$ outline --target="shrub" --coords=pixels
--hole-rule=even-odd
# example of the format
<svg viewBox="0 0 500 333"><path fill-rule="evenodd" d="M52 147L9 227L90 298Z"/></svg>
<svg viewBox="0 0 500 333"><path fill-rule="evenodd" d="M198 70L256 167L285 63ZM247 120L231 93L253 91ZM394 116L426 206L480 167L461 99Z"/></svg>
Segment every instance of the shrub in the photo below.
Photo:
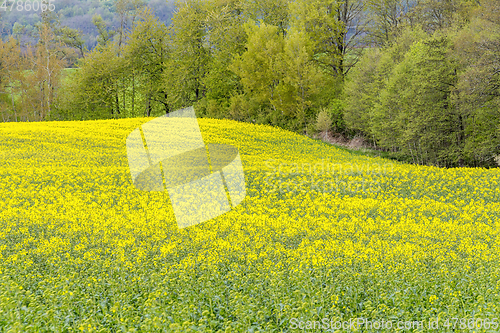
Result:
<svg viewBox="0 0 500 333"><path fill-rule="evenodd" d="M247 114L249 113L249 108L250 108L249 104L244 95L235 95L230 98L229 112L230 118L236 120L241 121L245 119Z"/></svg>
<svg viewBox="0 0 500 333"><path fill-rule="evenodd" d="M328 110L328 112L331 118L332 122L332 126L335 132L338 132L345 133L347 129L347 127L345 123L344 116L345 102L339 99L334 99L330 104Z"/></svg>
<svg viewBox="0 0 500 333"><path fill-rule="evenodd" d="M326 109L322 109L318 114L317 117L316 126L316 130L322 132L326 131L330 129L332 125L332 119L330 115L327 111Z"/></svg>

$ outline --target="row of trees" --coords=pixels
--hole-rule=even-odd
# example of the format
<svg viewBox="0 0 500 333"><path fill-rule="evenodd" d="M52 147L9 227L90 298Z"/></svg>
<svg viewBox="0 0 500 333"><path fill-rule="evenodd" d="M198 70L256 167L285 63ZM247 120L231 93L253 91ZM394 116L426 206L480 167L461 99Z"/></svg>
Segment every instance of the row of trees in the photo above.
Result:
<svg viewBox="0 0 500 333"><path fill-rule="evenodd" d="M4 120L85 119L155 116L195 104L198 115L276 125L302 133L311 133L318 129L331 130L349 135L362 135L374 145L415 163L445 166L473 165L490 166L498 153L499 67L499 6L496 0L189 0L177 2L172 24L167 26L138 0L118 0L115 7L122 23L112 31L100 16L94 16L93 23L99 33L97 48L85 52L82 40L74 30L61 27L54 18L45 20L40 29L40 40L35 52L20 54L13 39L4 44L0 58L1 81L0 96ZM70 48L81 55L78 68L63 78L61 70ZM21 59L18 66L8 59ZM34 77L35 84L23 83ZM52 65L43 67L42 62Z"/></svg>
<svg viewBox="0 0 500 333"><path fill-rule="evenodd" d="M228 116L240 120L274 124L300 131L313 123L318 109L338 102L344 77L355 64L359 55L365 12L360 2L319 0L290 2L286 0L253 1L247 0L191 0L178 3L171 25L167 26L158 20L147 10L140 13L140 18L125 38L120 37L112 41L106 28L100 24L100 45L82 59L78 70L65 88L62 116L77 115L83 119L111 116L115 117L159 114L195 103L201 115L216 117Z"/></svg>
<svg viewBox="0 0 500 333"><path fill-rule="evenodd" d="M434 15L427 25L406 26L390 44L382 48L374 48L367 51L353 71L345 87L346 105L344 117L348 127L357 131L382 148L395 152L401 157L416 163L443 166L461 166L465 165L488 166L495 165L494 157L499 154L500 142L500 2L486 0L475 6L469 2L449 2L450 8L441 15Z"/></svg>
<svg viewBox="0 0 500 333"><path fill-rule="evenodd" d="M74 115L69 114L73 108L66 109L69 100L65 95L67 91L68 76L64 72L68 64L79 58L83 60L89 54L82 36L79 31L61 25L59 18L54 12L47 11L40 14L40 21L36 26L37 39L34 44L22 42L22 36L11 35L7 41L0 40L0 113L3 121L36 121L60 119L74 119ZM139 0L125 1L116 1L117 13L121 23L120 27L114 31L108 29L103 19L98 15L94 16L93 23L100 33L103 45L115 35L119 41L126 38L127 23L129 19L133 20L145 3Z"/></svg>

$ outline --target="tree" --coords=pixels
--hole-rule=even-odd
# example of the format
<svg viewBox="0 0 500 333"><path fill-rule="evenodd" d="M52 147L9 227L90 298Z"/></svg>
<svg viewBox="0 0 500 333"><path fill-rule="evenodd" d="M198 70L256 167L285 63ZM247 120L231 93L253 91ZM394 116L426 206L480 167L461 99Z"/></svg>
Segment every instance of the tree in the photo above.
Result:
<svg viewBox="0 0 500 333"><path fill-rule="evenodd" d="M105 47L112 39L116 32L112 30L108 30L107 26L103 19L102 19L101 15L94 15L92 18L92 22L96 28L98 32L98 38L97 36L98 45L101 47Z"/></svg>
<svg viewBox="0 0 500 333"><path fill-rule="evenodd" d="M0 38L0 110L2 113L2 121L10 121L11 113L13 113L13 117L15 121L18 121L18 111L15 102L15 96L19 91L19 85L15 83L18 82L24 69L24 65L23 58L21 54L21 49L12 35L7 42L3 42Z"/></svg>
<svg viewBox="0 0 500 333"><path fill-rule="evenodd" d="M205 22L206 14L206 4L200 0L188 0L183 2L177 2L177 10L172 20L172 24L169 30L171 37L173 49L173 59L166 71L164 77L167 91L170 91L169 102L173 108L178 108L193 104L206 95L206 88L204 84L204 80L208 71L209 55Z"/></svg>
<svg viewBox="0 0 500 333"><path fill-rule="evenodd" d="M314 105L315 101L315 97L324 86L324 75L321 70L317 67L313 61L313 50L311 46L311 42L306 38L306 33L292 28L286 36L281 62L282 68L282 79L277 89L277 96L271 100L274 106L283 111L287 116L292 115L296 120L295 125L295 129L304 129L306 126L306 120L308 113ZM313 117L313 115L308 116Z"/></svg>
<svg viewBox="0 0 500 333"><path fill-rule="evenodd" d="M484 0L474 14L470 26L461 31L454 40L454 57L462 66L459 74L458 93L456 97L456 102L459 107L461 118L465 124L466 145L465 150L466 159L471 163L476 163L486 165L493 165L493 157L500 153L500 104L500 4L494 0Z"/></svg>
<svg viewBox="0 0 500 333"><path fill-rule="evenodd" d="M247 36L243 27L244 20L243 3L239 0L213 0L207 3L207 15L205 20L208 42L209 60L207 64L207 72L203 84L207 89L206 98L214 101L218 104L222 104L235 94L241 93L242 89L238 76L228 68L232 61L234 56L240 55L245 51L245 47Z"/></svg>
<svg viewBox="0 0 500 333"><path fill-rule="evenodd" d="M244 92L256 100L259 104L271 107L276 111L276 105L272 102L277 98L276 90L282 79L282 75L281 62L283 58L284 46L284 38L277 33L279 27L268 25L261 20L258 25L254 20L249 20L244 26L246 32L248 36L247 49L241 56L236 56L234 62L230 65L230 69L240 77Z"/></svg>
<svg viewBox="0 0 500 333"><path fill-rule="evenodd" d="M413 9L413 16L418 23L422 25L424 29L430 33L440 30L449 28L454 25L462 27L470 20L472 12L478 4L475 0L444 0L440 1L430 0L420 0L417 5Z"/></svg>
<svg viewBox="0 0 500 333"><path fill-rule="evenodd" d="M292 26L301 31L306 32L306 38L313 42L313 56L317 64L326 72L328 76L335 77L333 76L343 77L344 73L344 37L346 32L346 28L339 19L340 4L334 0L315 0L311 1L299 0L290 4L292 20Z"/></svg>
<svg viewBox="0 0 500 333"><path fill-rule="evenodd" d="M129 23L130 18L132 22L129 24L133 25L136 17L140 11L145 5L145 0L117 0L115 3L115 9L119 17L120 26L117 32L118 36L118 48L120 49L122 45L124 38L126 34L126 30Z"/></svg>
<svg viewBox="0 0 500 333"><path fill-rule="evenodd" d="M123 115L120 98L123 95L120 89L124 87L119 83L124 80L126 65L125 67L123 57L118 57L118 48L116 43L109 43L104 46L95 49L89 53L85 58L81 60L79 70L73 74L70 81L72 83L65 89L69 99L63 103L68 108L64 111L67 116L73 117L72 115L79 116L80 120L93 119L117 118Z"/></svg>
<svg viewBox="0 0 500 333"><path fill-rule="evenodd" d="M256 21L261 20L268 25L278 26L277 34L278 32L283 38L286 34L290 24L289 4L289 0L244 0L243 5L246 18Z"/></svg>
<svg viewBox="0 0 500 333"><path fill-rule="evenodd" d="M76 29L72 29L65 26L60 28L58 32L61 36L62 41L65 45L70 47L76 49L82 59L85 57L85 53L88 51L82 38L81 32Z"/></svg>
<svg viewBox="0 0 500 333"><path fill-rule="evenodd" d="M130 67L130 71L132 87L131 106L131 113L135 114L137 95L141 96L145 105L144 109L147 116L150 116L154 107L152 103L159 103L162 107L164 113L170 112L169 97L163 81L166 69L169 64L170 54L170 49L168 31L167 27L156 18L152 13L150 9L146 9L139 14L139 20L135 25L134 29L128 36L128 40L125 49L124 55Z"/></svg>
<svg viewBox="0 0 500 333"><path fill-rule="evenodd" d="M381 51L376 48L367 50L356 67L352 70L345 83L346 104L346 108L344 112L344 118L348 127L362 133L367 137L373 137L372 129L373 121L373 109L378 100L379 94L383 87L384 79L380 72L380 62L382 55Z"/></svg>
<svg viewBox="0 0 500 333"><path fill-rule="evenodd" d="M406 25L413 26L413 15L409 15L412 9L417 4L418 0L368 0L367 5L370 21L369 38L374 45L379 46L383 46L394 41L395 38L403 27Z"/></svg>
<svg viewBox="0 0 500 333"><path fill-rule="evenodd" d="M450 46L449 40L442 36L435 36L414 44L406 55L404 60L395 67L385 89L381 94L378 113L387 116L382 121L387 124L385 133L379 133L379 140L390 135L401 154L411 156L414 162L424 164L432 164L440 166L447 166L456 165L463 162L462 150L465 142L457 135L461 127L455 127L456 109L451 100L451 95L455 88L456 82L455 67L447 55Z"/></svg>
<svg viewBox="0 0 500 333"><path fill-rule="evenodd" d="M337 14L338 20L341 24L341 28L338 32L337 45L338 50L341 55L341 62L339 65L342 71L342 77L345 77L354 66L355 66L363 52L365 42L363 36L367 33L370 22L366 14L366 8L365 1L361 0L344 0L339 2L337 9Z"/></svg>
<svg viewBox="0 0 500 333"><path fill-rule="evenodd" d="M20 77L21 89L21 104L29 119L36 121L41 121L47 118L51 117L54 107L53 103L55 99L55 95L60 81L60 77L62 70L66 64L66 53L64 49L64 45L58 41L51 27L47 24L42 24L38 26L39 34L39 40L34 52L30 49L26 55L25 59L29 61L29 71Z"/></svg>
<svg viewBox="0 0 500 333"><path fill-rule="evenodd" d="M40 32L45 27L49 29L53 35L52 43L58 44L60 53L62 53L67 61L67 65L72 66L76 63L78 56L84 57L87 50L85 43L79 30L70 28L66 26L62 26L58 15L52 11L46 11L41 13L41 22L34 27Z"/></svg>
<svg viewBox="0 0 500 333"><path fill-rule="evenodd" d="M389 111L379 106L381 96L393 74L394 68L403 61L413 44L426 38L426 33L420 29L407 28L403 30L396 43L389 47L381 49L377 48L368 49L348 77L345 84L346 107L344 111L345 120L349 128L356 131L373 140L373 144L379 142L384 148L396 149L395 135L385 135L392 132L393 127L388 127L391 123L391 118L385 111ZM396 125L394 134L399 130Z"/></svg>

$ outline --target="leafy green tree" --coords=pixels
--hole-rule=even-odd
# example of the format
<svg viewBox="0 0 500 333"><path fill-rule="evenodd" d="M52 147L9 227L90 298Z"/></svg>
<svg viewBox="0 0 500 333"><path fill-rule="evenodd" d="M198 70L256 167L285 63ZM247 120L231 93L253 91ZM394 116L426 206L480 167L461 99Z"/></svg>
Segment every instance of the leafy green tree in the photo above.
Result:
<svg viewBox="0 0 500 333"><path fill-rule="evenodd" d="M92 22L96 28L98 32L98 38L97 36L98 45L102 47L103 47L107 46L108 42L112 41L112 39L116 32L112 30L109 30L105 22L101 16L102 15L94 15L92 18Z"/></svg>
<svg viewBox="0 0 500 333"><path fill-rule="evenodd" d="M382 55L381 51L376 48L367 50L356 67L352 70L345 83L346 104L346 108L344 112L344 118L348 127L362 133L368 137L372 137L373 115L373 109L378 100L379 94L384 86L384 78L380 74L380 62Z"/></svg>
<svg viewBox="0 0 500 333"><path fill-rule="evenodd" d="M411 155L415 163L449 166L463 161L461 153L464 141L456 141L456 131L461 129L454 127L455 108L451 101L451 95L456 84L455 68L447 55L449 48L449 40L445 37L436 36L425 41L421 41L414 44L401 63L396 66L393 71L386 88L381 94L377 112L385 117L381 119L385 124L385 133L379 133L379 139L390 136L403 155Z"/></svg>
<svg viewBox="0 0 500 333"><path fill-rule="evenodd" d="M465 124L466 145L465 150L466 159L471 163L479 165L493 165L493 157L500 153L500 73L500 4L494 0L481 0L481 6L474 14L470 26L460 31L454 39L454 57L462 66L459 76L458 91L456 102L459 107L461 119Z"/></svg>
<svg viewBox="0 0 500 333"><path fill-rule="evenodd" d="M282 67L282 74L283 78L278 87L278 96L272 99L272 103L285 113L288 117L290 115L296 119L294 128L305 128L307 118L315 117L310 111L315 104L317 95L322 88L324 89L325 75L317 65L313 62L313 49L310 42L307 38L305 32L294 29L291 29L285 39L281 63Z"/></svg>
<svg viewBox="0 0 500 333"><path fill-rule="evenodd" d="M290 4L293 27L306 33L306 38L312 42L313 56L318 65L330 76L338 76L342 77L344 74L344 37L347 29L339 19L340 3L335 0L315 0L309 1L303 0L299 0Z"/></svg>
<svg viewBox="0 0 500 333"><path fill-rule="evenodd" d="M82 120L91 119L97 119L116 118L122 116L122 110L119 98L122 95L120 89L120 82L123 78L123 70L125 67L123 58L117 56L118 50L116 43L109 43L104 46L93 50L81 61L79 70L74 73L67 88L66 92L69 100L63 103L66 107L63 113L65 116Z"/></svg>
<svg viewBox="0 0 500 333"><path fill-rule="evenodd" d="M413 26L414 15L410 15L412 10L418 2L418 0L367 0L368 17L370 18L369 38L374 45L379 46L383 46L394 41L402 27L403 29L405 25Z"/></svg>
<svg viewBox="0 0 500 333"><path fill-rule="evenodd" d="M323 109L318 113L317 117L316 126L316 130L320 132L324 132L329 131L332 125L332 120L330 115L327 111Z"/></svg>
<svg viewBox="0 0 500 333"><path fill-rule="evenodd" d="M170 42L167 27L156 18L148 8L139 14L139 19L136 23L132 32L128 35L127 44L125 48L124 56L129 67L129 73L132 86L130 108L132 114L136 114L136 108L145 110L145 115L150 116L155 108L154 102L161 107L163 113L167 113L171 111L169 103L169 95L163 83L165 72L170 60Z"/></svg>
<svg viewBox="0 0 500 333"><path fill-rule="evenodd" d="M164 76L167 91L171 92L169 97L169 101L173 108L178 108L193 104L198 101L206 95L206 89L204 81L208 71L209 55L205 18L207 13L206 8L206 2L199 0L177 1L177 12L173 18L170 31L171 35L173 51L173 59L166 71Z"/></svg>
<svg viewBox="0 0 500 333"><path fill-rule="evenodd" d="M230 65L230 69L240 77L244 91L262 106L273 107L276 113L276 106L274 102L277 97L277 88L283 78L282 75L282 63L284 48L284 38L277 33L279 27L266 24L260 20L259 25L251 19L243 25L248 36L247 49L241 56L236 55L234 62Z"/></svg>
<svg viewBox="0 0 500 333"><path fill-rule="evenodd" d="M431 0L421 0L413 9L413 15L415 18L415 22L421 24L425 30L432 34L435 31L449 28L455 25L462 27L468 22L470 21L474 9L478 6L478 2L475 0L443 0L439 1Z"/></svg>
<svg viewBox="0 0 500 333"><path fill-rule="evenodd" d="M290 20L289 5L290 1L286 0L243 0L243 6L245 13L245 17L255 21L262 20L264 23L278 27L277 33L284 37L285 36L290 25Z"/></svg>
<svg viewBox="0 0 500 333"><path fill-rule="evenodd" d="M370 23L366 13L366 5L364 0L344 0L338 2L337 15L340 26L337 39L337 47L341 55L342 55L340 67L341 67L343 76L347 75L352 68L356 65L360 58L364 49L365 41L365 36L368 31L368 24Z"/></svg>
<svg viewBox="0 0 500 333"><path fill-rule="evenodd" d="M77 50L78 53L81 58L85 57L85 53L88 51L85 42L82 38L81 32L76 29L72 29L65 26L60 28L59 33L62 38L62 42L66 45Z"/></svg>
<svg viewBox="0 0 500 333"><path fill-rule="evenodd" d="M18 121L19 111L17 108L15 101L15 95L19 93L19 85L15 83L18 82L25 68L19 45L13 36L11 36L8 41L4 42L0 39L0 109L3 121L10 121L12 116L14 121Z"/></svg>
<svg viewBox="0 0 500 333"><path fill-rule="evenodd" d="M244 19L243 6L241 0L213 0L206 4L208 14L205 21L207 31L208 41L209 60L207 66L207 72L205 77L203 83L207 90L206 95L207 99L216 101L217 104L222 104L230 99L231 96L242 92L242 88L238 76L229 69L229 67L235 55L240 55L245 51L245 47L247 36L243 27Z"/></svg>
<svg viewBox="0 0 500 333"><path fill-rule="evenodd" d="M133 24L137 15L139 14L141 10L146 4L144 0L117 0L114 5L117 13L119 17L120 26L117 32L118 36L118 47L121 48L123 42L126 34L127 27L129 23L129 20L133 21L129 24Z"/></svg>
<svg viewBox="0 0 500 333"><path fill-rule="evenodd" d="M402 62L413 44L426 38L426 33L420 29L414 29L406 28L397 39L397 43L395 43L391 46L383 49L377 48L368 49L361 58L357 65L351 72L347 78L344 89L344 93L346 97L346 104L344 112L344 117L347 127L361 133L366 137L372 139L374 144L379 140L383 147L395 149L396 145L393 135L388 136L384 135L390 131L387 127L390 123L386 120L386 115L380 113L386 110L377 106L380 101L380 97L388 82L392 77L395 66Z"/></svg>

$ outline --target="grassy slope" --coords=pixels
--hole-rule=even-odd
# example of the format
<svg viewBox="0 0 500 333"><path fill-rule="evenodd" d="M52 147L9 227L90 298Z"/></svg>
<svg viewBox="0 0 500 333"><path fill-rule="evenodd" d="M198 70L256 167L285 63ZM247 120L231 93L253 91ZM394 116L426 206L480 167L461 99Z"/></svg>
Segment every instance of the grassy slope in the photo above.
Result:
<svg viewBox="0 0 500 333"><path fill-rule="evenodd" d="M125 140L130 131L149 119L139 119L11 124L0 124L0 173L2 180L0 207L0 327L16 328L22 331L52 331L67 328L107 331L135 328L144 332L186 330L215 331L230 327L234 331L289 331L292 317L304 320L366 318L427 321L439 315L443 319L475 316L491 319L500 315L498 230L500 185L498 170L472 169L442 169L415 166L359 155L279 129L237 122L206 119L199 119L205 142L233 144L239 149L245 171L247 198L231 212L194 227L178 230L167 193L138 192L131 184L126 157ZM302 166L324 162L330 171L311 173L293 170L292 162ZM269 171L283 162L280 176Z"/></svg>

